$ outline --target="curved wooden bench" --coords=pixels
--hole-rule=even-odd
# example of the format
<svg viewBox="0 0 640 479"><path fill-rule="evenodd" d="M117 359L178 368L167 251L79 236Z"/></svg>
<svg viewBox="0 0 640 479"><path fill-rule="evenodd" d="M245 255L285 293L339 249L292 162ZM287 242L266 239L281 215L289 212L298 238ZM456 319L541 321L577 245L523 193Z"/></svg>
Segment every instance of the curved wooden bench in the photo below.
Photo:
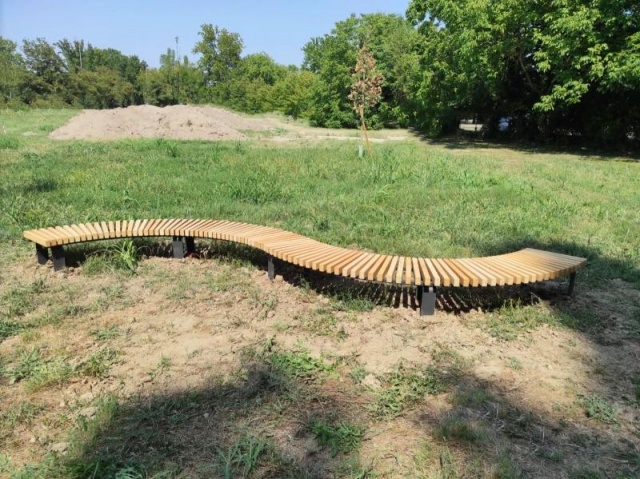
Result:
<svg viewBox="0 0 640 479"><path fill-rule="evenodd" d="M586 259L557 253L528 248L515 252L496 256L472 258L429 258L376 254L328 245L304 236L276 228L222 220L174 219L152 219L78 224L29 230L23 233L24 238L35 243L39 263L44 264L49 257L47 249L51 249L55 271L65 267L64 245L107 239L172 236L174 257L182 258L186 252L195 251L195 237L232 241L257 248L269 254L268 271L271 280L274 276L273 257L302 267L364 281L396 285L417 287L422 314L433 314L435 305L435 287L469 287L515 285L548 280L570 274L569 295L573 292L576 271L586 263Z"/></svg>

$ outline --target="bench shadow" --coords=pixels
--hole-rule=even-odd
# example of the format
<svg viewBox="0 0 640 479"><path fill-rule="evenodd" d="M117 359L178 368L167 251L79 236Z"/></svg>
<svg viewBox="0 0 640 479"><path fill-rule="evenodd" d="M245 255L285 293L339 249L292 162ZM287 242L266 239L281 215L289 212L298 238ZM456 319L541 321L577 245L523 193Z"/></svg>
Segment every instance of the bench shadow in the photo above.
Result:
<svg viewBox="0 0 640 479"><path fill-rule="evenodd" d="M369 310L377 306L398 309L402 308L417 312L420 306L415 296L415 288L372 283L314 271L275 259L275 272L286 282L297 287L307 289L330 298L340 307L358 310ZM439 287L437 291L436 310L457 315L473 312L489 313L514 304L525 306L544 302L572 315L572 298L568 296L568 276L549 281L512 286L453 288ZM587 258L587 265L577 275L576 294L599 286L612 280L620 280L633 284L640 284L640 271L629 261L605 257L595 248L571 242L541 242L528 238L523 238L484 245L481 256L497 255L526 248L534 248ZM196 257L233 262L247 262L266 272L268 255L260 250L231 242L218 240L198 240ZM119 240L85 243L67 249L67 266L77 267L94 255L111 254ZM172 258L171 241L144 238L132 240L143 256Z"/></svg>

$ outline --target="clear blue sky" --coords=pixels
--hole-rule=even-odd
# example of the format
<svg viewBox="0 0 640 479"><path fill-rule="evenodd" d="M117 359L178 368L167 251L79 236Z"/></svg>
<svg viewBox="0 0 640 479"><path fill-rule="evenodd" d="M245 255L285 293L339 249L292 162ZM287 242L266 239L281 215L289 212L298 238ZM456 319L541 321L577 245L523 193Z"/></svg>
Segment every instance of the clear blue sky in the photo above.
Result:
<svg viewBox="0 0 640 479"><path fill-rule="evenodd" d="M351 14L383 12L403 15L410 0L156 0L0 0L0 36L10 39L21 45L23 39L42 37L51 43L65 38L85 41L101 48L115 48L127 55L137 55L154 68L159 65L159 56L169 48L175 48L175 36L179 38L179 55L188 54L191 59L195 58L191 53L202 24L210 23L240 34L246 47L242 55L265 51L279 63L300 65L303 59L302 46L312 38L329 33L337 21L344 20Z"/></svg>

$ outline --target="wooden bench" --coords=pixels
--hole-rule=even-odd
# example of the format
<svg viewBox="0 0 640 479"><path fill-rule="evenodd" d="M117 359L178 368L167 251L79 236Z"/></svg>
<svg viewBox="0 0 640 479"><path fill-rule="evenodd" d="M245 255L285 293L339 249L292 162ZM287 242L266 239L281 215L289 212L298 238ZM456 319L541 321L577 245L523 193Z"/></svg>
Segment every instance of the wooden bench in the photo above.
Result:
<svg viewBox="0 0 640 479"><path fill-rule="evenodd" d="M64 245L107 239L150 237L173 237L173 257L183 258L186 253L195 252L195 237L231 241L258 248L268 254L268 275L271 280L275 275L273 257L278 259L313 270L369 282L416 287L421 315L433 315L435 308L435 287L472 287L515 285L545 281L569 274L569 296L573 293L576 271L587 263L585 258L528 248L515 252L496 256L473 258L428 258L378 254L331 246L301 235L276 228L221 220L173 219L152 219L78 224L29 230L23 233L24 238L35 243L38 263L43 264L48 260L50 248L55 271L65 268Z"/></svg>

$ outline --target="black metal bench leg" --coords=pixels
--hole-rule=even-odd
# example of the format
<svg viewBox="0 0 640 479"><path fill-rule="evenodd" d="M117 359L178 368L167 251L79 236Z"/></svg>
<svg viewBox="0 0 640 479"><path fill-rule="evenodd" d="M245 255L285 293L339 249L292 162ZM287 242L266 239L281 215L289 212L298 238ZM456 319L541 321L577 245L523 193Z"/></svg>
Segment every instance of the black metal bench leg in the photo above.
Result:
<svg viewBox="0 0 640 479"><path fill-rule="evenodd" d="M268 263L267 267L268 271L268 276L269 280L273 280L275 277L275 273L274 260L273 256L269 255L268 258Z"/></svg>
<svg viewBox="0 0 640 479"><path fill-rule="evenodd" d="M181 236L174 236L173 239L172 249L173 251L173 258L178 259L183 259L185 255L185 249L183 239Z"/></svg>
<svg viewBox="0 0 640 479"><path fill-rule="evenodd" d="M420 305L420 316L431 316L435 314L435 301L436 297L435 288L432 286L418 286L417 289L417 299Z"/></svg>
<svg viewBox="0 0 640 479"><path fill-rule="evenodd" d="M187 254L194 254L196 251L195 245L195 241L194 237L185 237Z"/></svg>
<svg viewBox="0 0 640 479"><path fill-rule="evenodd" d="M569 296L573 296L575 284L576 276L576 272L574 272L570 274L569 282L568 293Z"/></svg>
<svg viewBox="0 0 640 479"><path fill-rule="evenodd" d="M64 254L64 250L62 246L55 246L51 248L53 260L54 271L59 271L65 268L66 264Z"/></svg>
<svg viewBox="0 0 640 479"><path fill-rule="evenodd" d="M38 264L42 265L46 264L47 260L49 259L49 255L48 250L47 248L38 244L36 244L36 248L37 260Z"/></svg>

